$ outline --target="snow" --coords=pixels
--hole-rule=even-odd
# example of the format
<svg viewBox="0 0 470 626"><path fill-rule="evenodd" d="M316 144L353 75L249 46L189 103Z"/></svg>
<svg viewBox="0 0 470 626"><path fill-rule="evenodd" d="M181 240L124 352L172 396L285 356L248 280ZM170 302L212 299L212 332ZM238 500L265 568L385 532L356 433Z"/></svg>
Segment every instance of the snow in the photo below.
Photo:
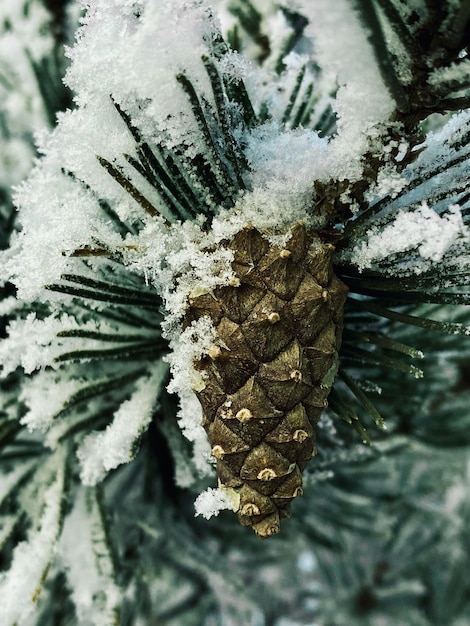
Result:
<svg viewBox="0 0 470 626"><path fill-rule="evenodd" d="M28 10L25 12L25 2L21 0L2 0L0 8L0 24L6 21L13 25L11 40L8 35L1 38L0 45L4 44L7 49L10 42L10 52L11 50L11 41L14 39L26 45L32 57L35 61L39 61L41 58L46 57L52 52L53 40L49 30L50 18L50 14L40 2L28 2Z"/></svg>
<svg viewBox="0 0 470 626"><path fill-rule="evenodd" d="M360 244L356 244L348 256L351 262L357 266L360 271L372 267L381 261L392 258L398 253L408 251L412 252L416 250L419 257L418 262L414 259L410 266L411 270L418 274L429 268L430 264L439 262L459 243L464 239L469 240L470 234L464 224L459 207L451 204L447 213L440 215L423 203L418 209L400 212L382 228L375 226L370 229L365 238Z"/></svg>
<svg viewBox="0 0 470 626"><path fill-rule="evenodd" d="M206 434L202 426L202 408L193 391L204 387L204 379L201 373L194 368L193 363L207 353L214 343L216 336L211 320L204 316L195 321L183 332L172 340L170 345L172 349L166 359L170 364L172 378L167 389L171 393L178 393L180 406L178 414L178 423L184 436L193 443L193 462L200 475L207 475L213 472L209 463L211 458L210 447Z"/></svg>
<svg viewBox="0 0 470 626"><path fill-rule="evenodd" d="M1 372L4 377L20 366L28 374L45 367L59 368L60 364L54 360L70 350L91 349L96 349L104 347L99 339L94 339L60 336L60 332L72 333L76 330L89 331L94 333L115 334L120 328L104 321L99 315L91 318L78 309L74 314L63 313L59 308L55 308L45 319L39 319L35 312L31 312L23 319L14 319L10 321L8 328L8 337L0 343L0 361L3 367ZM30 341L33 336L35 341Z"/></svg>
<svg viewBox="0 0 470 626"><path fill-rule="evenodd" d="M201 373L188 368L188 364L200 359L203 355L207 354L214 343L216 339L216 334L210 318L204 316L193 322L177 337L172 345L172 352L166 358L169 362L172 375L172 380L168 387L168 391L171 393L177 392L187 388L196 389L200 387L204 388L204 382Z"/></svg>
<svg viewBox="0 0 470 626"><path fill-rule="evenodd" d="M229 495L227 490L218 488L217 489L209 488L200 494L195 501L195 515L197 516L201 515L206 519L216 516L223 510L237 511L238 506L235 500Z"/></svg>
<svg viewBox="0 0 470 626"><path fill-rule="evenodd" d="M20 365L28 374L41 367L51 365L54 358L58 353L55 343L57 332L63 329L65 324L73 329L78 327L74 318L65 314L58 319L51 316L43 320L37 319L36 313L30 312L25 319L15 319L10 322L8 329L8 338L2 341L0 345L0 361L2 365L2 375L5 376L14 371ZM30 341L33 336L35 341Z"/></svg>
<svg viewBox="0 0 470 626"><path fill-rule="evenodd" d="M468 77L470 70L470 59L467 58L462 60L458 64L454 64L447 67L443 67L435 69L428 79L429 84L433 86L438 91L443 84L451 86L457 84L464 76L464 78Z"/></svg>
<svg viewBox="0 0 470 626"><path fill-rule="evenodd" d="M11 296L10 297L6 297L0 300L0 316L9 316L13 314L18 307L19 309L18 302L15 297Z"/></svg>
<svg viewBox="0 0 470 626"><path fill-rule="evenodd" d="M256 128L247 138L246 156L253 169L253 191L244 195L240 200L237 206L242 214L245 222L250 221L265 231L280 231L299 219L311 219L307 214L306 208L312 203L313 188L313 180L327 180L331 174L329 167L329 149L327 140L319 138L318 134L309 129L284 130L279 122L273 121Z"/></svg>
<svg viewBox="0 0 470 626"><path fill-rule="evenodd" d="M446 169L445 165L459 155L470 153L469 141L464 139L470 130L470 111L466 110L452 116L441 128L428 134L423 146L423 150L414 163L409 166L406 171L408 177L425 179L430 172ZM446 185L458 176L468 178L467 164L465 160L461 163L449 168L439 176L439 185ZM455 145L460 145L459 151L456 150ZM430 185L431 180L425 184Z"/></svg>
<svg viewBox="0 0 470 626"><path fill-rule="evenodd" d="M114 571L110 549L95 492L91 489L80 488L74 499L73 509L66 519L61 539L58 548L58 554L65 567L67 577L80 626L107 626L116 623L118 609L122 599L122 592L114 581Z"/></svg>
<svg viewBox="0 0 470 626"><path fill-rule="evenodd" d="M178 393L179 397L179 408L177 416L178 425L182 433L193 445L192 462L197 473L189 481L186 473L178 478L178 485L187 487L196 481L199 476L213 476L211 448L207 437L202 425L202 408L195 394L190 390L181 388ZM195 371L189 361L187 365L189 372Z"/></svg>
<svg viewBox="0 0 470 626"><path fill-rule="evenodd" d="M347 0L338 0L333 3L328 0L304 0L298 4L302 13L310 19L306 32L313 37L315 49L315 58L326 75L333 74L337 80L339 89L334 101L334 109L338 114L337 135L329 145L328 164L331 176L338 179L358 180L362 174L361 158L367 149L371 138L383 132L382 122L389 120L394 108L394 103L382 79L376 63L373 50L367 39L367 35L351 5Z"/></svg>
<svg viewBox="0 0 470 626"><path fill-rule="evenodd" d="M87 245L92 247L95 241L99 242L98 247L106 247L111 250L123 247L122 239L114 230L99 208L96 200L78 186L60 176L55 185L43 184L49 177L43 172L39 173L41 193L35 193L33 202L29 202L28 208L22 215L23 231L13 240L12 251L4 255L5 271L18 284L20 297L30 299L36 297L44 285L58 280L61 274L73 267L73 262L67 257L76 250ZM121 201L120 193L115 182L111 180L112 194L108 192L107 197L118 194L116 201ZM132 211L125 205L126 214L122 216L123 220L132 216ZM23 261L21 267L17 266L17 254L21 254ZM33 189L37 186L31 178L29 183ZM21 193L17 202L22 206ZM34 213L27 214L32 208ZM123 206L118 203L117 207Z"/></svg>
<svg viewBox="0 0 470 626"><path fill-rule="evenodd" d="M25 12L25 2L20 0L5 0L0 3L0 141L0 187L9 195L11 187L19 183L30 171L34 158L33 135L34 131L48 124L48 118L39 90L38 82L31 66L30 58L40 64L50 53L53 46L53 37L49 28L50 17L41 2L29 2Z"/></svg>
<svg viewBox="0 0 470 626"><path fill-rule="evenodd" d="M176 224L167 228L157 221L150 222L136 235L131 235L126 238L126 244L130 247L126 259L131 270L143 274L148 282L161 294L166 304L168 314L162 326L169 337L180 330L178 325L181 317L185 313L188 297L194 289L209 291L219 285L228 284L233 275L230 263L233 259L233 252L216 245L227 233L216 233L214 229L207 233L197 222L188 221Z"/></svg>
<svg viewBox="0 0 470 626"><path fill-rule="evenodd" d="M0 594L2 598L1 613L2 623L22 625L33 611L43 583L43 578L54 554L53 550L61 528L62 512L62 501L64 486L66 449L64 447L48 460L47 468L51 473L48 478L50 483L39 496L44 505L43 511L36 527L30 531L28 539L19 543L14 550L12 563L9 570L0 574Z"/></svg>
<svg viewBox="0 0 470 626"><path fill-rule="evenodd" d="M16 467L10 471L2 474L0 478L0 505L3 505L9 497L11 492L31 470L33 464L25 462L22 466Z"/></svg>
<svg viewBox="0 0 470 626"><path fill-rule="evenodd" d="M408 179L397 169L396 164L388 163L379 170L376 181L367 192L365 195L365 199L371 201L377 198L389 196L391 198L395 198L409 183Z"/></svg>
<svg viewBox="0 0 470 626"><path fill-rule="evenodd" d="M81 479L84 485L94 485L103 480L109 471L132 460L137 452L140 438L150 423L156 408L156 402L165 376L166 366L162 363L158 363L146 377L140 379L131 398L123 403L115 413L112 423L103 431L88 434L78 448L77 454L81 467Z"/></svg>
<svg viewBox="0 0 470 626"><path fill-rule="evenodd" d="M27 408L25 415L21 418L21 423L27 426L29 430L39 430L46 431L52 424L56 416L63 408L69 398L83 386L84 380L69 378L64 378L62 372L58 372L54 370L41 370L33 377L25 381L20 396L20 400L24 403ZM48 390L48 401L44 403L44 393Z"/></svg>

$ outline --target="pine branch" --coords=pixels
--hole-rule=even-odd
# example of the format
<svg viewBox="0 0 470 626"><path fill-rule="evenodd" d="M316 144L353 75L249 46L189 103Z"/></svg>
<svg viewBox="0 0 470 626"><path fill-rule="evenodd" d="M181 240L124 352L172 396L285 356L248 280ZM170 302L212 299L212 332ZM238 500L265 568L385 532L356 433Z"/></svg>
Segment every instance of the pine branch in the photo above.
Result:
<svg viewBox="0 0 470 626"><path fill-rule="evenodd" d="M464 2L452 3L448 2L440 3L438 7L423 0L418 7L414 7L414 16L423 15L425 19L406 17L407 9L393 0L357 0L357 7L362 19L371 32L370 38L383 79L388 86L397 104L397 117L409 128L432 113L459 110L468 106L468 97L446 99L441 84L439 93L432 88L427 81L429 77L436 68L451 66L468 44L468 26L470 14ZM452 85L453 90L464 88L466 83L464 75L458 83L458 78ZM399 45L406 51L404 60L394 49ZM412 76L411 81L407 74ZM444 22L446 27L442 29Z"/></svg>
<svg viewBox="0 0 470 626"><path fill-rule="evenodd" d="M127 57L137 65L120 82L111 77L100 91L76 54L77 103L88 93L86 115L111 95L117 134L124 134L123 153L104 158L78 154L105 137L98 124L77 128L72 114L63 118L30 182L19 193L24 228L7 267L26 293L34 290L34 280L46 282L50 301L22 304L8 331L16 361L3 350L8 367L42 368L30 377L17 371L3 388L0 406L0 464L9 484L0 497L1 537L10 571L1 581L29 585L18 555L36 568L34 585L22 595L4 595L15 618L40 592L36 626L75 621L110 624L161 621L183 624L294 620L307 623L441 623L465 618L468 607L468 511L464 504L468 435L468 322L468 241L456 238L440 259L421 265L419 240L362 266L357 251L407 213L411 225L425 206L445 226L450 204L463 235L468 225L468 124L462 116L422 144L418 122L432 113L469 105L465 72L469 13L464 3L424 1L409 5L393 0L353 0L377 57L377 65L397 104L393 117L360 129L370 142L346 159L362 161L363 175L349 180L337 152L350 118L341 93L325 93L305 17L289 9L250 0L233 0L228 8L239 17L230 39L242 52L257 41L254 57L265 66L264 79L251 71L246 88L240 77L244 70L201 5L175 5L175 13L157 10L163 25L152 30L150 6L104 7L105 28L91 10L80 37L103 38L119 16L135 47L153 36L158 59L158 98L135 50L116 39L91 68L122 67ZM317 453L304 476L305 497L294 502L295 514L281 539L258 544L226 514L208 522L194 518L193 497L215 483L194 391L209 398L204 424L233 430L229 445L245 445L243 419L261 403L263 419L251 432L264 428L271 402L288 403L300 389L308 390L269 432L275 453L288 455L287 470ZM225 381L242 376L282 338L284 325L291 325L294 341L308 341L294 358L286 346L280 348L279 379L267 384L274 360L267 357L233 420L227 416L239 387L224 393ZM196 58L185 66L183 51L164 49L169 16L176 33L183 22L190 42L201 32ZM63 181L86 196L86 209L72 222L87 241L68 236L64 206L78 207ZM284 510L286 495L278 475L258 493ZM294 76L281 60L290 51L305 55ZM351 289L344 308L332 309L341 289L337 274ZM168 395L168 357L181 403ZM235 478L241 474L241 453L229 449ZM67 581L52 557L57 549L64 556ZM1 88L17 88L9 73L0 72ZM305 418L293 439L285 445L293 421ZM39 63L35 70L44 79L50 65ZM62 530L65 495L71 508ZM267 327L268 340L250 340ZM451 556L451 568L433 567ZM426 353L421 370L410 360L422 357ZM362 77L345 88L360 90ZM44 100L58 95L44 86ZM322 413L314 448L313 428ZM63 157L74 172L56 165ZM136 72L141 81L126 89ZM274 574L286 587L277 591ZM69 462L78 481L72 486ZM326 390L334 385L326 408Z"/></svg>

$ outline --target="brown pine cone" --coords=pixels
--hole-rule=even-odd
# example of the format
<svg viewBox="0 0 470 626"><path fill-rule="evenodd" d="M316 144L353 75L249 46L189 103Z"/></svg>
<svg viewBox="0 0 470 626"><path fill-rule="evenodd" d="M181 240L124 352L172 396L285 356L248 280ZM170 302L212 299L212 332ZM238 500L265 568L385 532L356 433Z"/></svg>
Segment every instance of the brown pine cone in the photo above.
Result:
<svg viewBox="0 0 470 626"><path fill-rule="evenodd" d="M203 377L205 388L195 391L203 409L203 423L216 459L220 487L233 490L238 506L238 517L241 524L251 526L259 537L264 538L280 532L280 518L289 517L291 500L302 493L302 471L315 452L315 426L319 419L336 371L337 352L341 339L343 308L348 289L332 272L333 245L322 243L317 234L308 232L304 223L298 222L290 230L291 237L284 248L271 244L252 224L243 228L227 245L234 253L233 269L236 277L230 286L221 287L190 300L184 322L185 326L202 316L208 316L216 329L217 341L206 356L194 364Z"/></svg>

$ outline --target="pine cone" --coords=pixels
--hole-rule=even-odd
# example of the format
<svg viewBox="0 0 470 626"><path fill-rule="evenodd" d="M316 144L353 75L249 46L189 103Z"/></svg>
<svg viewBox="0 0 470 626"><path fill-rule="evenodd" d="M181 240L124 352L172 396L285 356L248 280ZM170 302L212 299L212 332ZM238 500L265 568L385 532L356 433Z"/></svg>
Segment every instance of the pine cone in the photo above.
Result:
<svg viewBox="0 0 470 626"><path fill-rule="evenodd" d="M336 371L337 351L340 345L343 307L348 288L332 273L333 245L322 243L316 233L308 233L304 223L298 222L290 230L291 235L285 248L273 245L252 225L247 225L226 245L234 251L233 269L236 277L230 286L221 287L190 300L185 319L185 326L204 315L209 316L217 330L217 341L206 356L193 365L201 372L205 386L195 392L203 407L203 422L216 460L220 487L234 490L238 502L238 517L241 524L252 526L258 536L264 538L279 532L280 518L289 517L291 500L302 493L302 471L315 452L315 426L324 407Z"/></svg>

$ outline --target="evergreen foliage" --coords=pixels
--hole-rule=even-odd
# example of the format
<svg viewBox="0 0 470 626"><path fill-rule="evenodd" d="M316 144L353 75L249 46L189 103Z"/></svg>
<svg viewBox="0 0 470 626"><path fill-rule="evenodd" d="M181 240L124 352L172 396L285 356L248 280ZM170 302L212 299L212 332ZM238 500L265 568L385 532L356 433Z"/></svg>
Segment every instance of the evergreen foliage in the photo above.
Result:
<svg viewBox="0 0 470 626"><path fill-rule="evenodd" d="M0 7L0 220L2 255L0 447L1 623L36 625L298 625L389 624L462 626L470 621L469 469L469 257L470 10L464 1L351 0L271 3L260 0L220 0L210 3L172 1L167 8L145 0L129 3L100 1L86 9L65 81L74 91L74 106L61 80L66 70L63 44L69 41L79 9L68 2L25 0ZM288 226L301 220L335 248L334 271L349 288L337 374L317 431L316 454L304 474L304 490L280 536L262 542L238 525L229 505L219 488L202 428L194 366L214 343L213 327L193 306L234 279L230 243L249 221L276 245L285 245ZM17 191L18 221L16 233L12 189L30 170L35 152L32 135L42 125L56 130L38 135L41 157Z"/></svg>

